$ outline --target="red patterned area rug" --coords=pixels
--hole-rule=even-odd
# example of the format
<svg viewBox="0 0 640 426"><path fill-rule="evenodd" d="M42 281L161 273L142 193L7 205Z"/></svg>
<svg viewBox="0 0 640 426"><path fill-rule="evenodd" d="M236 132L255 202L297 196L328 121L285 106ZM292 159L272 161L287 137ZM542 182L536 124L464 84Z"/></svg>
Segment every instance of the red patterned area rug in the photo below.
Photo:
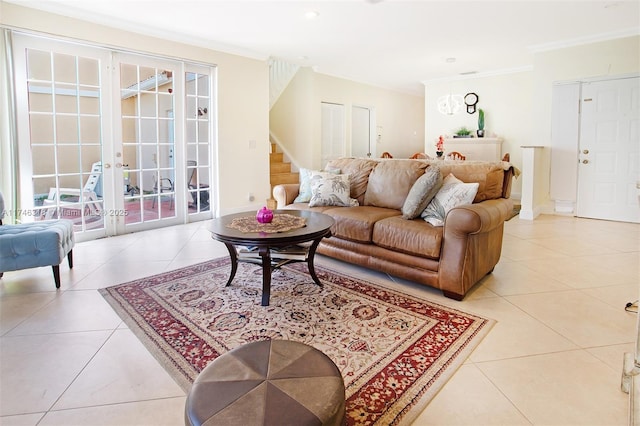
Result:
<svg viewBox="0 0 640 426"><path fill-rule="evenodd" d="M261 306L261 266L241 262L232 285L225 287L230 271L229 259L222 258L104 289L100 292L172 376L187 390L200 371L218 356L245 343L268 339L290 339L311 345L328 355L339 368L344 378L346 391L346 424L408 424L416 417L489 331L494 321L444 306L316 265L316 272L324 287L317 286L309 276L306 265L302 263L285 266L273 272L270 306Z"/></svg>

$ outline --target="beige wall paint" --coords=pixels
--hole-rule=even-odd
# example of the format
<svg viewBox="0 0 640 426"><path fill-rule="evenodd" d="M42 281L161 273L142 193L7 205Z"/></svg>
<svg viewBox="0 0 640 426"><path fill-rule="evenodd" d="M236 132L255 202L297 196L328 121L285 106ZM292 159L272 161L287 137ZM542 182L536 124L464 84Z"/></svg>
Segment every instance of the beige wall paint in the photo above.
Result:
<svg viewBox="0 0 640 426"><path fill-rule="evenodd" d="M382 127L382 137L376 148L378 155L387 150L396 158L408 158L416 152L422 151L424 143L424 102L422 97L402 93L313 72L310 68L301 68L281 97L272 108L270 116L270 128L298 166L308 168L319 168L321 164L321 102L327 102L345 105L345 118L347 153L351 150L351 109L353 105L374 108L377 126Z"/></svg>
<svg viewBox="0 0 640 426"><path fill-rule="evenodd" d="M217 164L219 204L221 214L260 207L270 195L268 154L269 102L268 65L266 61L247 58L199 47L142 35L2 2L1 7L0 24L12 28L38 32L60 37L65 37L111 47L216 65L217 83L218 152L212 154L212 163ZM255 195L255 203L248 200L248 193ZM250 148L250 141L256 141L255 148Z"/></svg>
<svg viewBox="0 0 640 426"><path fill-rule="evenodd" d="M425 83L425 152L435 157L435 145L440 135L451 137L462 125L475 132L478 128L477 123L478 113L468 114L466 110L454 115L444 115L437 110L437 101L439 97L451 93L465 95L470 92L477 93L479 100L477 107L485 110L485 137L503 137L502 153L510 153L512 163L518 167L522 165L520 147L532 143L532 82L532 71L513 73L447 82ZM521 182L515 179L512 189L512 196L518 199L521 192ZM445 143L445 153L447 148Z"/></svg>
<svg viewBox="0 0 640 426"><path fill-rule="evenodd" d="M547 146L551 146L552 90L553 82L572 81L583 81L588 79L613 77L640 72L640 36L636 36L578 46L535 54L534 60L533 91L532 103L536 126L532 128L533 134L533 144ZM535 183L534 203L547 205L547 210L552 211L550 196L550 156L551 150L547 149L540 167L546 171Z"/></svg>
<svg viewBox="0 0 640 426"><path fill-rule="evenodd" d="M434 152L435 138L442 133L451 133L463 124L476 129L477 115L463 114L454 118L441 116L435 109L435 98L451 90L456 93L475 91L480 97L480 105L486 112L486 131L505 138L504 152L509 152L515 165L520 166L520 145L550 145L551 111L551 90L554 82L640 72L640 37L636 36L534 54L534 66L532 71L457 81L452 83L427 83L424 99L307 71L299 73L273 109L271 115L271 128L283 141L300 167L318 167L320 162L320 101L345 103L348 116L346 122L350 124L350 107L354 104L375 107L379 125L383 127L383 139L377 148L378 152L389 151L397 157L407 157L417 151ZM148 37L9 4L3 2L0 24L113 46L214 64L218 66L218 158L220 182L220 205L223 212L248 208L247 194L251 191L256 197L258 206L269 194L268 175L268 140L269 122L267 62L227 54L199 47ZM538 166L543 170L535 184L535 199L541 203L549 201L549 156ZM513 191L515 197L519 194L521 182L515 181ZM251 140L256 140L256 149L248 148Z"/></svg>
<svg viewBox="0 0 640 426"><path fill-rule="evenodd" d="M295 166L307 168L320 168L320 139L314 140L314 123L312 117L317 113L317 109L313 107L314 94L316 89L315 74L309 67L299 69L270 111L270 130Z"/></svg>
<svg viewBox="0 0 640 426"><path fill-rule="evenodd" d="M437 97L450 92L462 94L475 91L479 96L478 107L485 109L485 129L488 135L494 134L504 138L503 152L510 152L512 162L517 168L522 168L522 153L520 147L524 145L551 146L551 104L553 83L564 81L577 81L603 77L611 77L640 72L640 37L629 37L548 51L534 54L534 66L530 71L444 82L425 83L425 149L428 154L436 151L434 145L439 134L452 134L462 125L477 130L477 114L470 115L465 112L452 116L441 115L437 110ZM549 190L550 186L550 149L545 149L537 161L533 197L534 206L550 213L554 210L550 204ZM521 198L521 180L515 179L512 191L513 198Z"/></svg>

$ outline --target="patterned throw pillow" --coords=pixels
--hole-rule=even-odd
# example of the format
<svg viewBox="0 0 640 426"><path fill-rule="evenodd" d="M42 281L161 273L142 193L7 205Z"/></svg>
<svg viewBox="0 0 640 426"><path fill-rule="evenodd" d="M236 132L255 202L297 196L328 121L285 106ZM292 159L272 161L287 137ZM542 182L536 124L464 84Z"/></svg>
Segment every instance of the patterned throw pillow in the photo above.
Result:
<svg viewBox="0 0 640 426"><path fill-rule="evenodd" d="M434 226L443 226L445 217L450 210L458 206L472 203L479 187L479 183L465 183L456 178L453 174L449 174L444 180L441 188L426 208L420 215L423 219Z"/></svg>
<svg viewBox="0 0 640 426"><path fill-rule="evenodd" d="M353 205L350 196L350 186L349 175L343 174L325 178L319 177L311 179L311 198L309 203L309 207L324 206L341 206L345 207Z"/></svg>
<svg viewBox="0 0 640 426"><path fill-rule="evenodd" d="M437 166L430 166L421 177L417 179L410 190L402 208L403 219L414 219L420 215L434 197L443 184L443 179L440 170Z"/></svg>
<svg viewBox="0 0 640 426"><path fill-rule="evenodd" d="M294 199L294 203L305 203L310 201L311 197L311 182L312 176L319 175L317 176L326 177L340 173L340 169L330 169L326 171L319 171L302 168L300 168L299 173L299 181L300 183L298 196Z"/></svg>

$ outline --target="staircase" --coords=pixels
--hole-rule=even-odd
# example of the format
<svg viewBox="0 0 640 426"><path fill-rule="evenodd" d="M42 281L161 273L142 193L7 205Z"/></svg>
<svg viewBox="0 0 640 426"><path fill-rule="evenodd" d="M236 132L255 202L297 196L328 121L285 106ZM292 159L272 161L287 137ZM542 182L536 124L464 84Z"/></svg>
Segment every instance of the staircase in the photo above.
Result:
<svg viewBox="0 0 640 426"><path fill-rule="evenodd" d="M291 162L284 162L283 153L275 151L278 149L275 143L271 143L270 164L270 179L271 189L278 184L293 183L299 183L299 173L291 171Z"/></svg>
<svg viewBox="0 0 640 426"><path fill-rule="evenodd" d="M272 57L269 62L270 100L270 109L274 105L280 96L299 69L298 65L292 64ZM277 145L271 142L270 165L270 179L271 189L273 192L273 187L279 184L292 183L299 183L299 174L291 171L291 162L284 162L283 153L277 151Z"/></svg>
<svg viewBox="0 0 640 426"><path fill-rule="evenodd" d="M269 59L270 104L271 109L282 93L298 71L299 67L298 65L293 64L274 58Z"/></svg>

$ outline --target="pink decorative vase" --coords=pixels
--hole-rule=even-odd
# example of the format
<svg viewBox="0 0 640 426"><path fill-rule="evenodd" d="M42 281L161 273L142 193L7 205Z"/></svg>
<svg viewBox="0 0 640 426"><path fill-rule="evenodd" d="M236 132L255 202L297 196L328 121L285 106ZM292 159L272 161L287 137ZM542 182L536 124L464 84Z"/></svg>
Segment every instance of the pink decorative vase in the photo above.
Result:
<svg viewBox="0 0 640 426"><path fill-rule="evenodd" d="M273 217L273 211L269 209L266 206L257 212L256 216L256 220L261 223L269 223L272 221Z"/></svg>

